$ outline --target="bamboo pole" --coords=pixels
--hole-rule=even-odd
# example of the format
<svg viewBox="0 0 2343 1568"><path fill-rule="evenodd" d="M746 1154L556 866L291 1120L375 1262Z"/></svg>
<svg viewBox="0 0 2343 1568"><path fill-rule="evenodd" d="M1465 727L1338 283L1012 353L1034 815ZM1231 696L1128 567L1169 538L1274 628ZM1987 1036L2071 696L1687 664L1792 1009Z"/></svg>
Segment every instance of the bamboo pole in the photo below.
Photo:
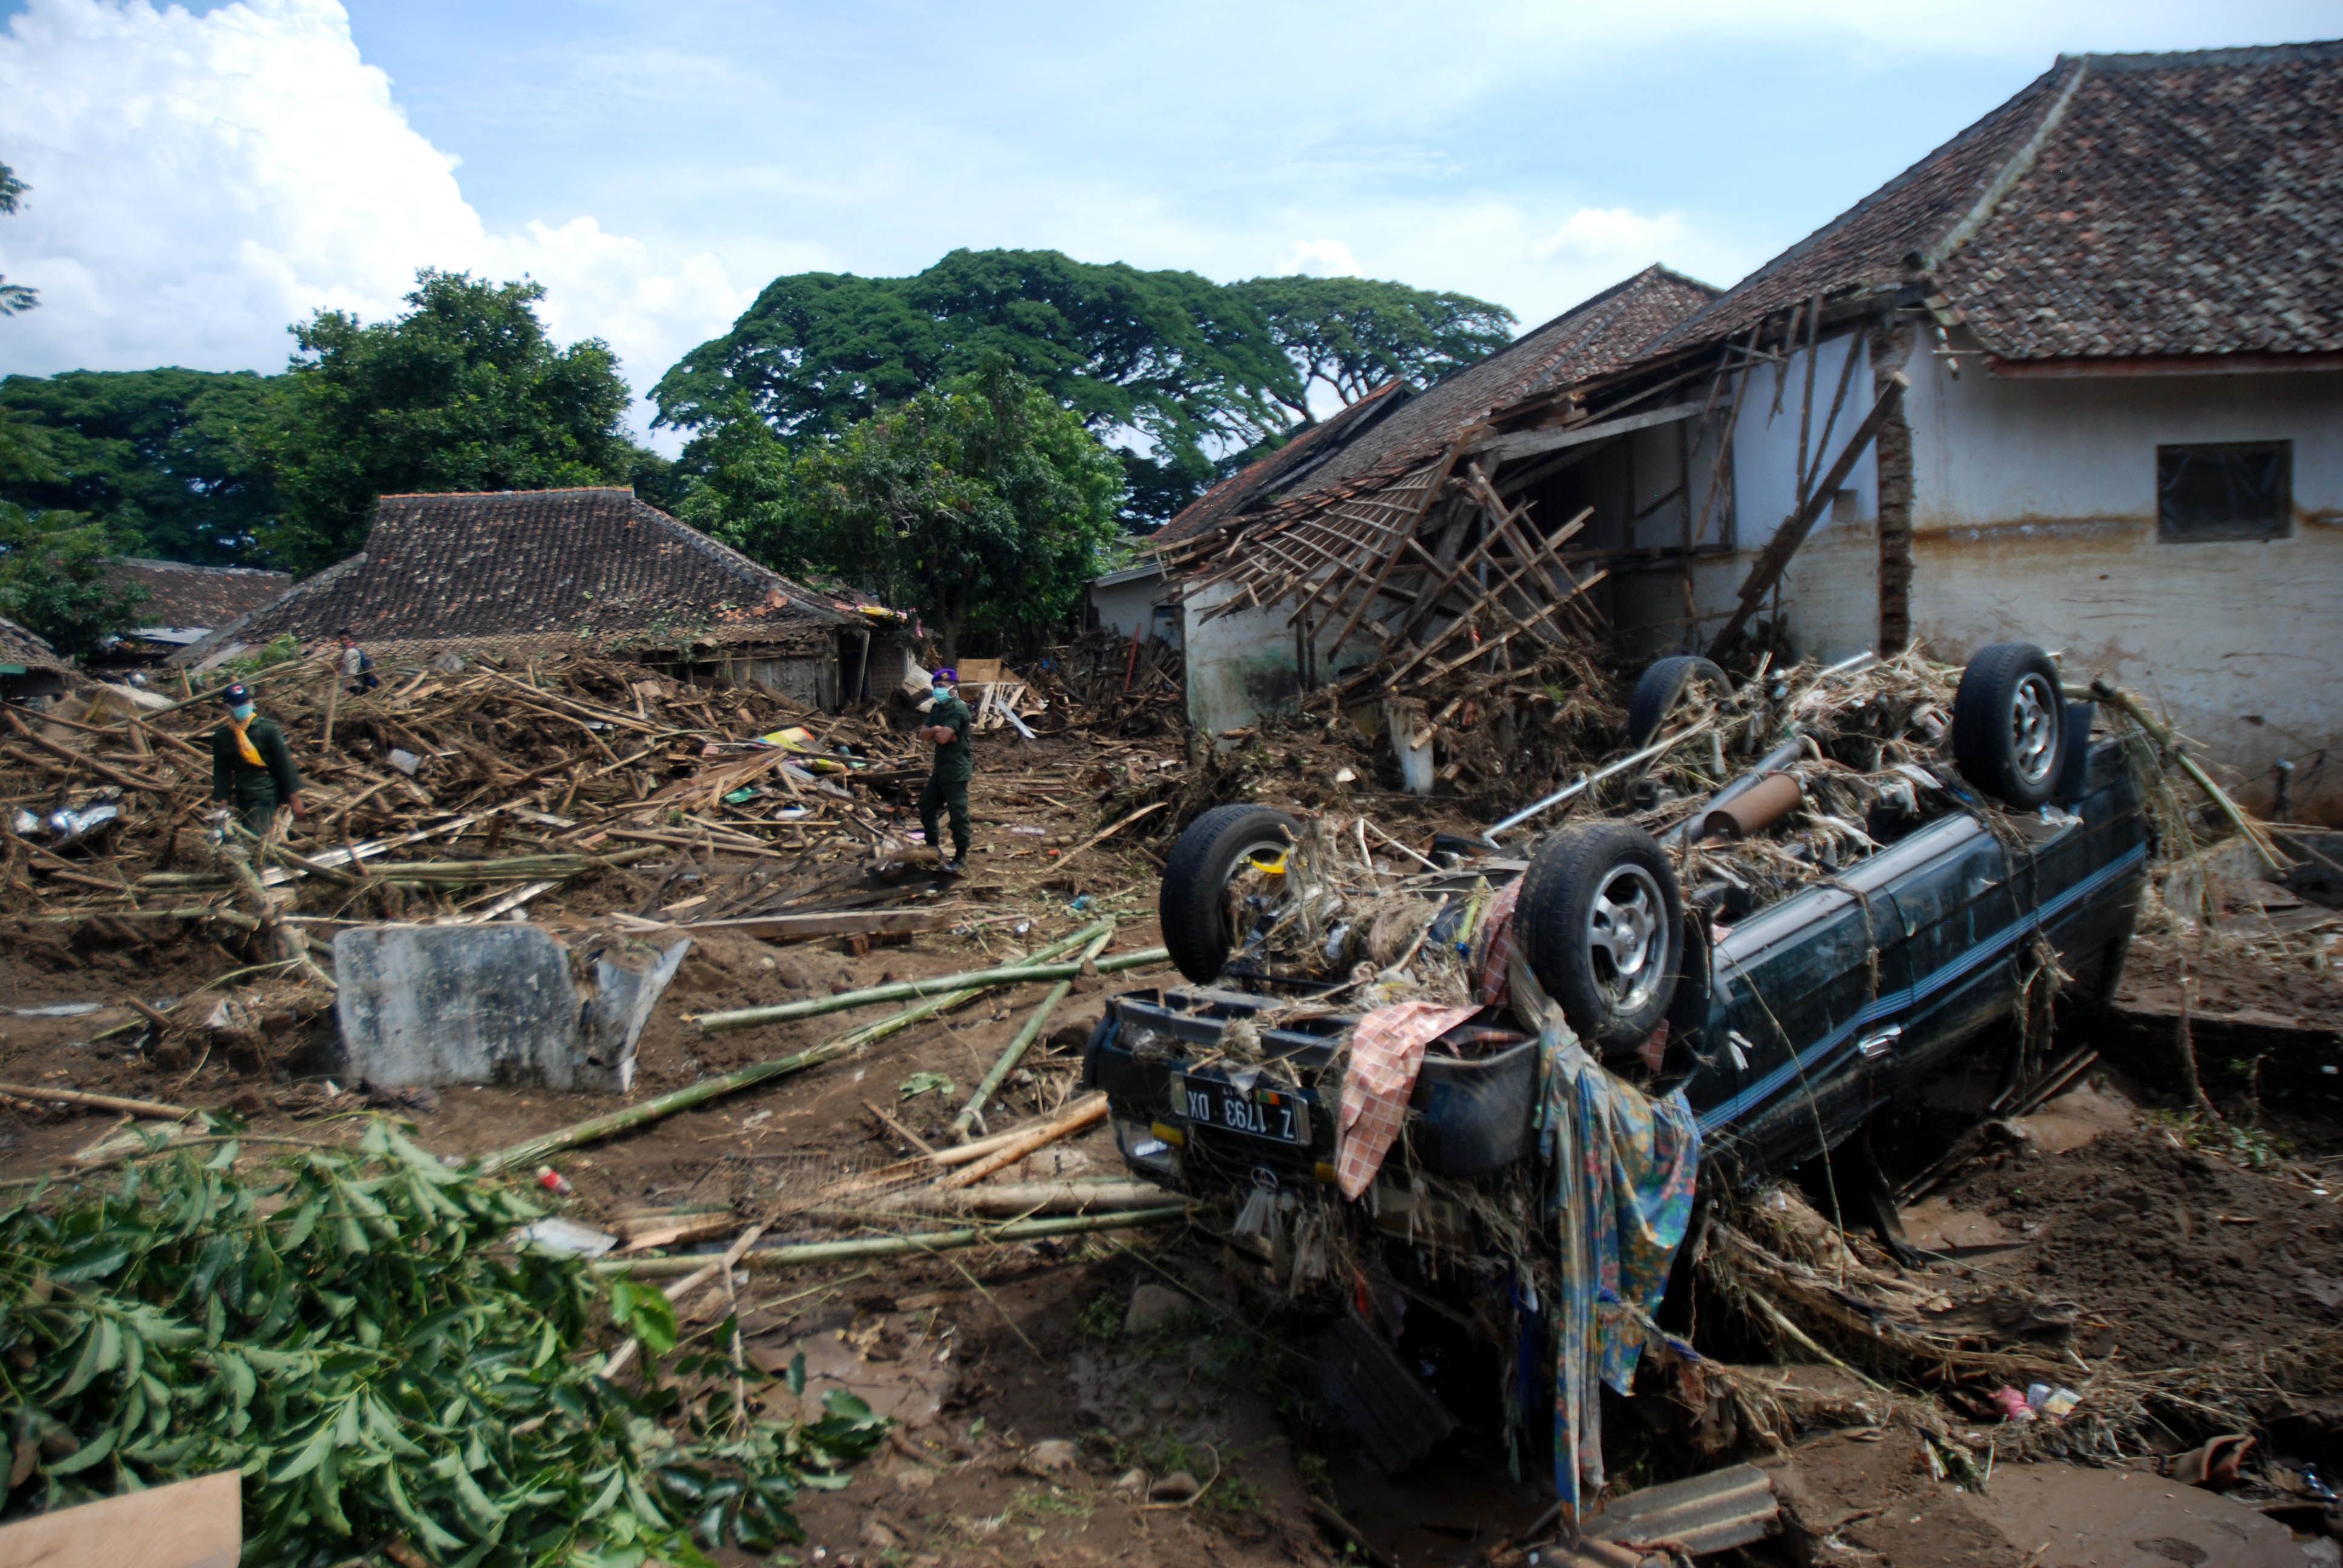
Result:
<svg viewBox="0 0 2343 1568"><path fill-rule="evenodd" d="M709 1033L805 1018L884 1002L929 996L941 990L988 988L1062 980L1084 972L1085 965L1077 962L1028 963L990 970L969 971L920 980L903 982L769 1007L687 1016L687 1020ZM1158 947L1094 960L1095 972L1105 974L1168 962L1168 950Z"/></svg>
<svg viewBox="0 0 2343 1568"><path fill-rule="evenodd" d="M0 1083L0 1095L33 1101L49 1101L125 1114L175 1121L196 1115L194 1109L149 1101L99 1094Z"/></svg>
<svg viewBox="0 0 2343 1568"><path fill-rule="evenodd" d="M955 1141L965 1141L971 1124L980 1121L981 1108L996 1092L1058 1007L1071 992L1073 981L1071 978L1058 982L1010 1042L950 1124L950 1136ZM1106 930L1094 938L1083 950L1081 962L1094 961L1113 937L1113 923L1108 920Z"/></svg>
<svg viewBox="0 0 2343 1568"><path fill-rule="evenodd" d="M995 1226L970 1226L940 1231L750 1250L736 1260L736 1265L753 1270L780 1270L809 1264L960 1250L984 1245L1006 1245L1055 1237L1156 1225L1184 1219L1190 1211L1185 1202L1175 1199L1160 1207L1013 1221ZM602 1261L591 1266L599 1275L626 1274L643 1279L690 1274L704 1265L696 1255L673 1258Z"/></svg>
<svg viewBox="0 0 2343 1568"><path fill-rule="evenodd" d="M1109 1110L1107 1097L1101 1093L1088 1099L978 1161L966 1166L936 1182L938 1189L967 1187L1026 1157L1037 1150L1082 1130L1105 1118Z"/></svg>
<svg viewBox="0 0 2343 1568"><path fill-rule="evenodd" d="M758 1063L598 1117L595 1117L481 1156L474 1167L479 1174L489 1174L634 1129L707 1101L835 1059L933 1015L975 995L979 988L968 988L928 1001L892 1016L843 1032L803 1051ZM1095 930L1092 927L1041 950L1041 954L1067 950Z"/></svg>
<svg viewBox="0 0 2343 1568"><path fill-rule="evenodd" d="M952 1213L989 1213L1017 1217L1047 1212L1099 1212L1115 1210L1160 1207L1177 1199L1165 1189L1146 1181L1104 1180L1031 1181L946 1190L913 1188L878 1197L868 1206L885 1211L916 1211L930 1204Z"/></svg>

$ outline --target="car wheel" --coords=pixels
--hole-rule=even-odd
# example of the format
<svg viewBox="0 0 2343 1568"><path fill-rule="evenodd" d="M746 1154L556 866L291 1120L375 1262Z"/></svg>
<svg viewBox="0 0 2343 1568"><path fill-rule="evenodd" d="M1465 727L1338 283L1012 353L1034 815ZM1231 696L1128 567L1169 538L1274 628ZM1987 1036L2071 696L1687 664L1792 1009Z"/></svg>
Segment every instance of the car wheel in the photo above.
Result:
<svg viewBox="0 0 2343 1568"><path fill-rule="evenodd" d="M2008 642L1982 648L1968 663L1956 694L1953 729L1954 759L1958 771L1972 785L2010 806L2023 809L2037 808L2051 798L2062 772L2066 747L2066 709L2056 669L2045 651L2031 644Z"/></svg>
<svg viewBox="0 0 2343 1568"><path fill-rule="evenodd" d="M1603 822L1567 826L1540 845L1524 877L1516 918L1534 975L1577 1034L1601 1055L1638 1049L1668 1014L1682 974L1685 922L1676 879L1661 849L1648 834L1626 823Z"/></svg>
<svg viewBox="0 0 2343 1568"><path fill-rule="evenodd" d="M1230 905L1233 881L1245 871L1281 875L1299 823L1289 813L1264 807L1239 804L1212 808L1193 820L1178 839L1166 864L1159 895L1159 918L1163 941L1178 970L1196 984L1209 984L1218 977L1236 942Z"/></svg>
<svg viewBox="0 0 2343 1568"><path fill-rule="evenodd" d="M1639 749L1653 740L1667 716L1694 684L1708 686L1721 701L1731 695L1731 684L1722 668L1709 659L1695 656L1673 656L1655 660L1644 669L1632 691L1628 706L1627 739L1631 749Z"/></svg>

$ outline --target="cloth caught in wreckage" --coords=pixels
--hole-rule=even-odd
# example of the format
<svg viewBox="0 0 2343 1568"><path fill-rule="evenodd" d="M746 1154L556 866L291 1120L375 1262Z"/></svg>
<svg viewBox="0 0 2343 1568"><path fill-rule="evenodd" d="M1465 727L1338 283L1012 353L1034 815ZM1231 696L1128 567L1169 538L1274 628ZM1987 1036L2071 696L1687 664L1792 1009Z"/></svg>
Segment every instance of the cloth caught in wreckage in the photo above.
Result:
<svg viewBox="0 0 2343 1568"><path fill-rule="evenodd" d="M1336 1171L1338 1187L1345 1200L1357 1201L1371 1184L1403 1126L1409 1101L1428 1042L1472 1017L1478 1010L1473 1005L1448 1006L1416 999L1376 1009L1362 1017L1353 1032L1340 1092Z"/></svg>
<svg viewBox="0 0 2343 1568"><path fill-rule="evenodd" d="M1598 1382L1624 1396L1691 1218L1699 1153L1698 1127L1681 1089L1655 1101L1612 1073L1584 1050L1523 963L1513 965L1514 997L1540 1020L1544 1088L1539 1116L1543 1151L1555 1181L1560 1268L1552 1337L1555 1356L1555 1483L1565 1523L1574 1531L1583 1503L1598 1493L1604 1481Z"/></svg>

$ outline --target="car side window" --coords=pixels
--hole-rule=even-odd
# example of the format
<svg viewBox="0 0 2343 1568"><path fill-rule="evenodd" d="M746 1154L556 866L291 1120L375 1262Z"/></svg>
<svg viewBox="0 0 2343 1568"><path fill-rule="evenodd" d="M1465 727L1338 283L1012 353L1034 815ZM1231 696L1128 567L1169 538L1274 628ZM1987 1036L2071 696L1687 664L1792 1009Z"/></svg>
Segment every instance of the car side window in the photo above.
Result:
<svg viewBox="0 0 2343 1568"><path fill-rule="evenodd" d="M2159 446L2157 449L2158 536L2165 543L2288 538L2291 531L2291 441Z"/></svg>

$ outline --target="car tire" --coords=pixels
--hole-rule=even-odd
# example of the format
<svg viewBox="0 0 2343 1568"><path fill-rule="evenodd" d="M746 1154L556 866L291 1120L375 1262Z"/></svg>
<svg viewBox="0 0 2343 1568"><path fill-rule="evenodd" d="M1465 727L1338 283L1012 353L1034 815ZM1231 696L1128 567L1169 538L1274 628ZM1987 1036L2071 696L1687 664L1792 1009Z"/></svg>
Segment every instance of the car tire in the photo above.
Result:
<svg viewBox="0 0 2343 1568"><path fill-rule="evenodd" d="M1687 690L1696 683L1710 685L1721 699L1731 695L1731 683L1721 668L1707 658L1695 656L1673 656L1655 660L1643 671L1633 689L1628 705L1627 741L1631 749L1639 749L1648 744Z"/></svg>
<svg viewBox="0 0 2343 1568"><path fill-rule="evenodd" d="M1540 844L1524 876L1515 919L1533 971L1575 1032L1600 1056L1631 1051L1642 1046L1669 1012L1683 974L1686 925L1678 885L1665 855L1651 836L1625 822L1598 822L1567 826Z"/></svg>
<svg viewBox="0 0 2343 1568"><path fill-rule="evenodd" d="M1196 818L1180 836L1167 861L1159 893L1159 920L1164 945L1180 972L1195 984L1211 984L1224 968L1236 939L1230 927L1227 890L1240 863L1259 849L1272 848L1282 854L1297 835L1298 820L1286 812L1256 805L1240 804L1214 807Z"/></svg>
<svg viewBox="0 0 2343 1568"><path fill-rule="evenodd" d="M2046 653L2031 643L2007 643L1985 647L1968 662L1956 693L1952 732L1954 761L1962 777L1976 788L2011 807L2030 810L2050 800L2063 772L2066 745L2066 709L2057 671Z"/></svg>

